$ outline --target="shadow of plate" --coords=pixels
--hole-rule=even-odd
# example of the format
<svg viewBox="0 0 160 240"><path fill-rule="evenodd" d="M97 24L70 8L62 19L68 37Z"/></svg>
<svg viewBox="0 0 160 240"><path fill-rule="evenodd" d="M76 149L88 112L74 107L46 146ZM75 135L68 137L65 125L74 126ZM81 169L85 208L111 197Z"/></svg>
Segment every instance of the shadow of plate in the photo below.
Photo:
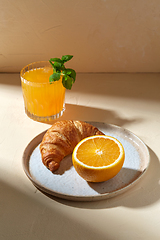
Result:
<svg viewBox="0 0 160 240"><path fill-rule="evenodd" d="M160 197L160 184L159 180L160 172L160 165L159 160L155 153L149 148L150 158L150 163L147 170L139 180L130 188L127 191L123 192L117 196L109 198L104 200L96 201L84 202L86 201L72 201L59 198L49 195L45 193L44 194L50 198L61 203L62 204L70 206L77 208L96 209L114 208L120 206L122 206L130 208L141 208L154 204L159 201ZM113 178L105 183L102 183L101 188L99 188L98 184L94 183L88 183L94 190L101 194L104 194L110 189L111 192L111 188L110 184L113 182ZM131 175L135 177L137 177L142 173L138 170L135 175L135 170L123 168L122 170L124 175L128 174L131 178ZM118 174L117 177L118 179ZM125 183L124 186L125 188ZM117 187L118 189L118 184Z"/></svg>

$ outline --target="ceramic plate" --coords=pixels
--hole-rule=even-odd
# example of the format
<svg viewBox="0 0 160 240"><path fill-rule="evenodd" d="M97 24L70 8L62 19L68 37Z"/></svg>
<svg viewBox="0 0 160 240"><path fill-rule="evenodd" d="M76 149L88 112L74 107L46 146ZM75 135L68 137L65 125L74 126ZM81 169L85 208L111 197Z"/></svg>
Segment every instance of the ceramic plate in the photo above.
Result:
<svg viewBox="0 0 160 240"><path fill-rule="evenodd" d="M146 171L148 167L150 158L148 149L146 145L135 135L129 131L123 128L116 126L104 123L96 122L89 122L107 135L117 138L122 144L124 148L125 152L125 161L123 166L120 172L113 178L105 182L99 183L90 183L82 179L77 173L74 168L72 164L71 155L65 157L61 163L60 168L54 173L50 172L42 163L40 154L39 145L42 139L45 132L44 132L37 136L29 143L24 152L23 157L23 164L24 170L26 174L35 186L44 192L51 195L65 199L77 201L89 201L105 199L111 197L115 196L127 190L137 182L143 176Z"/></svg>

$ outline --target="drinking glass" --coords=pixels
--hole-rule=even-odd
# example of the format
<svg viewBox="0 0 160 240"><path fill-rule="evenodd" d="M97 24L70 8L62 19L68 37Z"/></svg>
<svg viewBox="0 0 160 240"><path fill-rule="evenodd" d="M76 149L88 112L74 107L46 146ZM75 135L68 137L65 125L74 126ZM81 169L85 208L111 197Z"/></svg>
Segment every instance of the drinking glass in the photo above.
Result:
<svg viewBox="0 0 160 240"><path fill-rule="evenodd" d="M24 100L25 112L27 116L34 120L39 121L50 121L58 118L63 115L65 108L65 89L62 84L62 76L59 80L52 83L49 82L49 76L53 73L53 69L49 61L41 61L39 62L31 63L23 68L20 73L21 82L23 95Z"/></svg>

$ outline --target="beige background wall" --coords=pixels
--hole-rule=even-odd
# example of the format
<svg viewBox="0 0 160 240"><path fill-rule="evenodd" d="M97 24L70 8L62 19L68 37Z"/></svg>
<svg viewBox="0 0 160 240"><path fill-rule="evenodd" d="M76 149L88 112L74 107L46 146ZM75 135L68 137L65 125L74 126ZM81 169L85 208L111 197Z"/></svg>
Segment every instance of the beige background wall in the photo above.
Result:
<svg viewBox="0 0 160 240"><path fill-rule="evenodd" d="M47 60L51 57L60 57L65 54L73 54L74 58L70 64L79 72L160 72L160 0L71 0L0 0L0 72L19 72L22 67L29 63L40 60Z"/></svg>

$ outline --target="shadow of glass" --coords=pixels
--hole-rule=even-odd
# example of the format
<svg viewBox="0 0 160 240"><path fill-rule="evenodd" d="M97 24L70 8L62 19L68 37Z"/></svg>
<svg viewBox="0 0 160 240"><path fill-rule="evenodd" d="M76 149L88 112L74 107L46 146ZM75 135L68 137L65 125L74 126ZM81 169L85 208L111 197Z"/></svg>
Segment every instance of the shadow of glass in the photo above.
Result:
<svg viewBox="0 0 160 240"><path fill-rule="evenodd" d="M116 125L120 126L124 126L125 124L129 124L142 121L142 119L129 119L123 118L120 116L114 111L102 109L91 107L83 106L72 104L66 104L66 110L63 115L63 116L56 120L50 121L44 123L51 124L52 124L58 120L67 120L74 119L72 120L90 121L105 122Z"/></svg>

